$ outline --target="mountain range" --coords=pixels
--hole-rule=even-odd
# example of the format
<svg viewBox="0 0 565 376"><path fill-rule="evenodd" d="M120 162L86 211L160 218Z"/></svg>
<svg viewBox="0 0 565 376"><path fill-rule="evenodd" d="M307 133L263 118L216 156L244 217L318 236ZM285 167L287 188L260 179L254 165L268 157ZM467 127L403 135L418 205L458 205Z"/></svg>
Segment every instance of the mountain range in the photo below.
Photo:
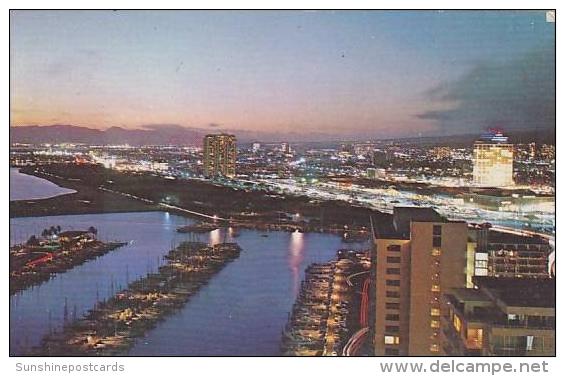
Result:
<svg viewBox="0 0 565 376"><path fill-rule="evenodd" d="M39 126L35 125L10 127L10 143L40 144L45 143L80 143L92 145L113 145L128 144L133 146L150 145L174 145L197 146L201 145L204 134L224 132L236 134L239 143L249 143L257 140L265 142L321 142L326 143L339 141L339 136L321 133L303 133L297 132L285 133L222 129L218 127L212 127L208 129L187 127L176 125L162 124L160 125L148 125L138 129L129 129L118 127L111 127L104 130L72 125L59 125ZM512 143L523 143L534 142L555 144L555 130L538 129L540 130L516 131L508 132ZM478 134L468 134L437 137L403 138L403 140L410 140L416 144L429 144L442 143L467 145L477 138Z"/></svg>
<svg viewBox="0 0 565 376"><path fill-rule="evenodd" d="M269 142L299 142L305 139L325 141L330 141L335 139L334 135L319 133L305 133L297 132L285 133L227 129L213 125L207 129L203 128L187 127L171 124L144 125L139 129L130 129L113 126L104 130L72 125L51 125L41 126L35 125L10 127L10 142L34 144L47 143L81 143L93 145L112 145L128 144L133 146L146 145L179 145L194 146L201 145L203 136L207 134L224 132L235 134L239 142L246 143L258 140Z"/></svg>

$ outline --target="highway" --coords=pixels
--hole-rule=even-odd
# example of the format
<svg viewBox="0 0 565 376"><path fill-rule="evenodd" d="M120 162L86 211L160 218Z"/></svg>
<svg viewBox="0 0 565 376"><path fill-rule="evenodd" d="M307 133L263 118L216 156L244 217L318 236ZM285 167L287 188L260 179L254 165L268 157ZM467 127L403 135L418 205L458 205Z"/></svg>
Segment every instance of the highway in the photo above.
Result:
<svg viewBox="0 0 565 376"><path fill-rule="evenodd" d="M261 179L246 181L258 184L263 184L272 188L276 191L294 195L325 200L339 200L390 214L395 206L427 206L432 207L449 219L458 220L487 222L509 228L520 230L526 226L545 227L555 227L555 213L551 207L543 207L537 212L531 212L499 211L482 209L474 204L463 202L460 198L439 194L428 195L410 191L387 188L368 188L356 185L344 186L337 183L322 183L314 184L298 182L292 179L279 179L273 180ZM524 229L531 232L542 235L551 236L546 233Z"/></svg>
<svg viewBox="0 0 565 376"><path fill-rule="evenodd" d="M352 278L365 274L370 273L370 271L368 270L366 271L364 271L356 273L351 275L346 278L346 281L349 287L353 287L353 283L351 281Z"/></svg>
<svg viewBox="0 0 565 376"><path fill-rule="evenodd" d="M354 356L364 341L365 337L369 331L369 327L364 327L357 331L349 340L344 347L342 352L342 356Z"/></svg>
<svg viewBox="0 0 565 376"><path fill-rule="evenodd" d="M193 215L209 219L216 221L231 221L228 219L216 216L212 216L207 214L186 209L176 206L164 203L158 203L159 206L166 208L181 211ZM149 204L154 204L155 202L151 200L141 197L127 193L109 189L104 187L98 187L98 189L103 191L112 193L119 194L126 197L137 200L142 201Z"/></svg>
<svg viewBox="0 0 565 376"><path fill-rule="evenodd" d="M342 356L354 356L356 354L363 344L369 331L369 291L370 281L369 277L364 279L362 291L360 291L361 295L361 299L359 317L359 323L362 328L353 334L344 347L342 351ZM346 280L349 286L352 287L351 278L369 273L369 271L364 271L350 275Z"/></svg>

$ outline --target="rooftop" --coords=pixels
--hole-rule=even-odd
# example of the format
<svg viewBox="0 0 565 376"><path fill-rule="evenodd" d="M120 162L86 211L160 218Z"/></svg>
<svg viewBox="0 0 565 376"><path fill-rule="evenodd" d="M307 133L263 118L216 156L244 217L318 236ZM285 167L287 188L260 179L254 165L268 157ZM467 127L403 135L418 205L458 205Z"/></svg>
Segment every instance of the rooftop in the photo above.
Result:
<svg viewBox="0 0 565 376"><path fill-rule="evenodd" d="M481 290L487 290L508 306L517 307L534 307L555 308L556 295L555 294L555 279L549 278L510 278L482 277L474 276L473 281Z"/></svg>
<svg viewBox="0 0 565 376"><path fill-rule="evenodd" d="M393 222L394 230L403 237L409 237L410 229L410 222L446 222L448 221L433 209L428 207L394 207L393 216Z"/></svg>
<svg viewBox="0 0 565 376"><path fill-rule="evenodd" d="M488 235L488 242L491 243L521 244L550 244L547 240L539 236L529 236L489 230Z"/></svg>
<svg viewBox="0 0 565 376"><path fill-rule="evenodd" d="M451 294L459 301L464 302L490 302L491 300L481 291L477 289L467 288L455 288L451 290Z"/></svg>

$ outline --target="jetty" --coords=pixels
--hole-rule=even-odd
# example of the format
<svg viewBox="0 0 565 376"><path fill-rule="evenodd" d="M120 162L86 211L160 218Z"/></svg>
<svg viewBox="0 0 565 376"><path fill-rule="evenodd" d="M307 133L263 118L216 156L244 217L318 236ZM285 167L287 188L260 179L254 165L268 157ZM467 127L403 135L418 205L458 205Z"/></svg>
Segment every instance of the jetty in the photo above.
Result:
<svg viewBox="0 0 565 376"><path fill-rule="evenodd" d="M282 332L281 353L286 356L335 356L341 354L356 326L353 322L357 312L357 298L354 287L349 280L349 276L365 268L369 262L368 253L362 251L344 250L338 250L336 259L326 263L315 263L308 266L305 272L305 278L302 282L300 291L289 315L288 320Z"/></svg>
<svg viewBox="0 0 565 376"><path fill-rule="evenodd" d="M97 230L93 227L84 231L67 231L61 232L59 228L52 227L43 231L42 236L31 236L26 243L17 245L10 248L9 258L10 274L9 282L10 286L10 295L14 294L34 285L38 285L49 280L53 276L64 272L87 261L97 258L128 243L122 242L103 242L96 239Z"/></svg>
<svg viewBox="0 0 565 376"><path fill-rule="evenodd" d="M62 332L49 334L42 341L41 345L31 351L31 355L48 356L98 356L123 355L133 346L136 338L142 336L167 316L183 307L188 300L193 295L229 262L239 257L241 249L236 243L222 243L211 246L200 242L184 242L164 256L166 264L160 267L156 273L152 273L129 284L127 288L119 292L107 301L99 303L82 318L73 322L65 327Z"/></svg>

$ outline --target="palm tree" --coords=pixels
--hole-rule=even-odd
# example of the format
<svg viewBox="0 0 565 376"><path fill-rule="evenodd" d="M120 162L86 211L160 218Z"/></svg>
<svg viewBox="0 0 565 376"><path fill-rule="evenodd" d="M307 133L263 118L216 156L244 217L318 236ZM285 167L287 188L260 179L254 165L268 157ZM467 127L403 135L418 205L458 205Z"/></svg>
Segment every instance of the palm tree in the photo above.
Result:
<svg viewBox="0 0 565 376"><path fill-rule="evenodd" d="M39 241L34 234L28 240L26 243L26 245L31 246L35 246L39 245Z"/></svg>
<svg viewBox="0 0 565 376"><path fill-rule="evenodd" d="M93 235L97 235L97 231L98 232L96 228L92 226L91 225L88 229L88 232L92 233Z"/></svg>

